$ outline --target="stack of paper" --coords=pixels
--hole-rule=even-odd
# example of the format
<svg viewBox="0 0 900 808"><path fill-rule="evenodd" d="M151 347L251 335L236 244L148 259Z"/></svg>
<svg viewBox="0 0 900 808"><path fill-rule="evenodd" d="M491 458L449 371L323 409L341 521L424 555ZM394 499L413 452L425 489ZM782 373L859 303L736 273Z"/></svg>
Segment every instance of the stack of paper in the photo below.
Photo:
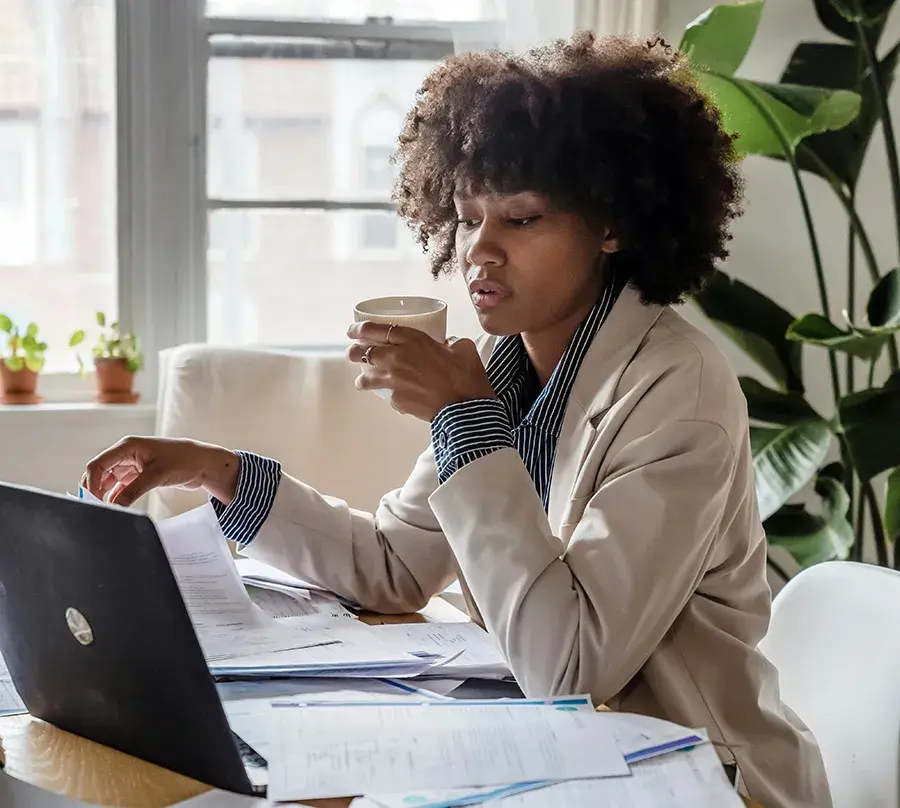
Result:
<svg viewBox="0 0 900 808"><path fill-rule="evenodd" d="M287 618L278 622L287 628L316 637L318 645L276 652L241 656L211 664L210 669L214 675L222 678L329 677L369 678L382 677L412 677L425 673L436 664L444 661L445 657L425 652L412 653L407 644L378 635L377 630L357 621L332 621L326 624L317 621L311 624L304 618Z"/></svg>
<svg viewBox="0 0 900 808"><path fill-rule="evenodd" d="M276 801L431 788L450 788L507 784L532 780L616 776L628 775L628 765L617 747L609 725L593 712L583 712L565 704L536 704L511 701L468 703L432 701L417 703L346 705L321 704L304 710L278 701L272 705L278 712L278 742L272 750L269 768L269 797Z"/></svg>
<svg viewBox="0 0 900 808"><path fill-rule="evenodd" d="M357 619L355 615L342 605L336 597L317 592L307 592L299 589L283 590L273 587L269 588L244 582L246 589L252 602L270 616L277 619L292 617L313 617L335 619Z"/></svg>
<svg viewBox="0 0 900 808"><path fill-rule="evenodd" d="M396 642L404 642L412 652L440 655L446 658L428 670L424 676L465 679L469 678L492 679L511 679L512 674L495 641L490 634L473 623L419 623L415 624L395 624L378 626L374 629L381 638L389 638Z"/></svg>
<svg viewBox="0 0 900 808"><path fill-rule="evenodd" d="M414 792L398 795L376 795L354 800L350 808L407 808L411 805L421 808L451 808L455 806L486 805L496 808L596 808L602 806L610 808L743 808L743 803L726 777L712 745L702 744L689 749L642 762L632 766L630 776L573 780L563 782L493 788Z"/></svg>
<svg viewBox="0 0 900 808"><path fill-rule="evenodd" d="M294 704L349 703L395 702L399 699L423 700L440 700L445 698L441 694L414 687L406 683L388 679L358 679L351 681L344 679L311 678L298 679L241 681L217 683L217 688L232 730L263 759L263 766L247 771L255 785L266 785L268 781L266 762L277 739L277 712L271 707L273 700L289 700Z"/></svg>
<svg viewBox="0 0 900 808"><path fill-rule="evenodd" d="M242 580L247 585L287 592L295 592L304 597L308 597L313 593L317 593L321 596L335 599L349 606L356 606L352 602L342 598L315 584L301 580L276 568L254 559L248 558L239 558L235 560L235 565Z"/></svg>

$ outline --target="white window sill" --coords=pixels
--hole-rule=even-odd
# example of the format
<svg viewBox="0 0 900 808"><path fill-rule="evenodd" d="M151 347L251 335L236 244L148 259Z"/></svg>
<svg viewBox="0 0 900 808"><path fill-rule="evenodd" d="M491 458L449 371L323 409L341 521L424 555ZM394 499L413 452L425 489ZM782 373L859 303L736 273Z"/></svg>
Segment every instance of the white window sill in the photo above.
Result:
<svg viewBox="0 0 900 808"><path fill-rule="evenodd" d="M61 493L74 490L83 472L85 464L94 456L127 435L149 435L155 433L156 407L152 402L122 405L107 405L90 402L49 402L37 405L0 405L0 480Z"/></svg>
<svg viewBox="0 0 900 808"><path fill-rule="evenodd" d="M156 405L143 403L127 404L102 404L94 402L58 402L54 401L31 405L0 405L0 421L20 419L41 419L45 417L100 420L99 419L120 421L137 420L145 421L155 417Z"/></svg>

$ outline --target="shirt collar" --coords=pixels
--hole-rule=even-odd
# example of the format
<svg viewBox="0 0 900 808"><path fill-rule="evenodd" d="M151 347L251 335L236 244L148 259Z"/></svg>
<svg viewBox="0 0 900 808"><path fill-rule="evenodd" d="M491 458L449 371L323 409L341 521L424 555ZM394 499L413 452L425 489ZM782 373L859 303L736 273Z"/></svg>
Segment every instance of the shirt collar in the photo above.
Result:
<svg viewBox="0 0 900 808"><path fill-rule="evenodd" d="M569 344L547 383L532 405L523 422L554 434L559 434L571 389L586 354L603 323L609 314L622 287L613 272L600 295L599 299L576 330ZM503 398L520 396L530 363L520 334L499 338L490 357L487 369L488 377L497 396Z"/></svg>

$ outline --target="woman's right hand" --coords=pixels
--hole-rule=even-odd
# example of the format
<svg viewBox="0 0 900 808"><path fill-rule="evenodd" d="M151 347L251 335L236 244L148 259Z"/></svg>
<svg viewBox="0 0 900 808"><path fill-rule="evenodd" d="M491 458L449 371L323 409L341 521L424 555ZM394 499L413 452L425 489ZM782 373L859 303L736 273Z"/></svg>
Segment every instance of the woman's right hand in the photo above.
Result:
<svg viewBox="0 0 900 808"><path fill-rule="evenodd" d="M235 496L240 460L236 453L222 447L190 440L153 437L126 437L89 461L82 479L82 487L98 498L126 507L154 488L174 486L191 489L202 488L227 505Z"/></svg>

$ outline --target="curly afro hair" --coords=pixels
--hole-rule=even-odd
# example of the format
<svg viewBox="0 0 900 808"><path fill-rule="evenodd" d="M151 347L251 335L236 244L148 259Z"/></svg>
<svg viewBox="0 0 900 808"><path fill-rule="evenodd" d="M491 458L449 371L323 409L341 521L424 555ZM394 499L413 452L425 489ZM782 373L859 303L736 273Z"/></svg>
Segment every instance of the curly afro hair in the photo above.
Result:
<svg viewBox="0 0 900 808"><path fill-rule="evenodd" d="M399 211L430 255L434 275L456 268L454 241L457 218L452 196L459 186L475 192L512 193L526 190L545 194L554 204L582 215L588 221L605 221L620 241L620 251L609 258L647 303L675 304L697 291L714 271L716 261L726 257L730 221L739 215L742 183L732 136L722 130L718 111L697 87L687 61L659 38L646 41L624 36L598 37L584 31L567 40L558 40L518 56L498 52L464 53L446 59L427 76L404 123L394 159L400 168L393 195Z"/></svg>

